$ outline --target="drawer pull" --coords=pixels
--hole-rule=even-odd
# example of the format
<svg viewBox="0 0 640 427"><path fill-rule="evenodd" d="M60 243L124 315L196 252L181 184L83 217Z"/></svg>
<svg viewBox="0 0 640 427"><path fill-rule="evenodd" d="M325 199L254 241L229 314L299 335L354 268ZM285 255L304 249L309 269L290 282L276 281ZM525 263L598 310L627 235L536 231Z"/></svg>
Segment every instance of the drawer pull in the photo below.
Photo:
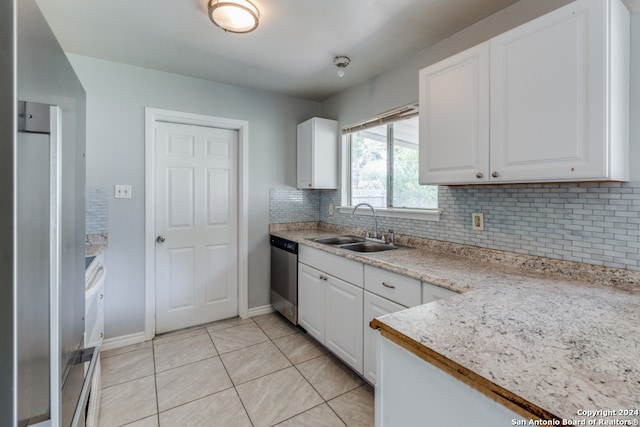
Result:
<svg viewBox="0 0 640 427"><path fill-rule="evenodd" d="M395 289L396 287L394 285L388 284L384 282L382 282L382 285L386 287L391 289Z"/></svg>

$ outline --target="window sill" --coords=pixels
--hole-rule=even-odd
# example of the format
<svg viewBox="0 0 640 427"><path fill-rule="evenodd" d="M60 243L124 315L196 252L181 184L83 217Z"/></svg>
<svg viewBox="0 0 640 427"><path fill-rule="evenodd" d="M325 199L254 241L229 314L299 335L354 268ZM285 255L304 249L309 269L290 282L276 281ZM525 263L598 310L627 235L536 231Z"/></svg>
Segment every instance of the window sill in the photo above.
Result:
<svg viewBox="0 0 640 427"><path fill-rule="evenodd" d="M443 211L442 209L408 209L386 208L376 208L376 212L378 217L409 219L421 221L432 221L436 222L440 220L440 216ZM353 210L353 206L340 206L335 209L340 213L347 214L351 214ZM358 215L367 215L372 216L371 210L365 207L363 207L357 210Z"/></svg>

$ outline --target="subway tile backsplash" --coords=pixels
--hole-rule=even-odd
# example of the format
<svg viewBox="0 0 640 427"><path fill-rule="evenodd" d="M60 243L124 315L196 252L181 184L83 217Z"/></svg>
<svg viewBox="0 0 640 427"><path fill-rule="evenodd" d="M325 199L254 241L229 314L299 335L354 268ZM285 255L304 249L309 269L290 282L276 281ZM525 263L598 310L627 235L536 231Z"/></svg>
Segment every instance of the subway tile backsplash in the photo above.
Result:
<svg viewBox="0 0 640 427"><path fill-rule="evenodd" d="M108 199L108 194L105 188L91 187L87 187L85 195L86 213L86 227L85 225L87 235L98 234L108 234L108 218L109 214Z"/></svg>
<svg viewBox="0 0 640 427"><path fill-rule="evenodd" d="M397 233L512 252L587 263L611 267L640 270L640 183L587 183L533 184L439 187L439 205L443 212L439 222L379 218L379 230L393 229ZM332 216L328 216L328 205L340 206L340 192L322 190L320 194L319 220L324 222L369 228L373 226L371 217L336 213ZM484 216L484 231L472 231L471 226L471 212L482 212Z"/></svg>
<svg viewBox="0 0 640 427"><path fill-rule="evenodd" d="M274 224L278 223L307 222L319 221L320 211L320 194L319 190L300 190L289 187L279 187L270 189L269 207L270 209L270 223Z"/></svg>

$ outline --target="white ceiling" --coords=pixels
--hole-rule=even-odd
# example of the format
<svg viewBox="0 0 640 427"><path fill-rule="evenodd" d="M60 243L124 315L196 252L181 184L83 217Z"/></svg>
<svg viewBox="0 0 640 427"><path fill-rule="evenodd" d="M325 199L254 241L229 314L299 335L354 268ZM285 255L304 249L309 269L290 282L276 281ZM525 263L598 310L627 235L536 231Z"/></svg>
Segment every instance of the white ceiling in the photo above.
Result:
<svg viewBox="0 0 640 427"><path fill-rule="evenodd" d="M248 34L226 33L211 23L207 15L207 0L38 0L38 4L65 51L78 54L225 83L260 89L311 100L320 101L346 88L362 82L439 41L517 1L507 0L254 0L261 13L258 30ZM337 55L348 55L352 60L344 78L337 77L333 57Z"/></svg>

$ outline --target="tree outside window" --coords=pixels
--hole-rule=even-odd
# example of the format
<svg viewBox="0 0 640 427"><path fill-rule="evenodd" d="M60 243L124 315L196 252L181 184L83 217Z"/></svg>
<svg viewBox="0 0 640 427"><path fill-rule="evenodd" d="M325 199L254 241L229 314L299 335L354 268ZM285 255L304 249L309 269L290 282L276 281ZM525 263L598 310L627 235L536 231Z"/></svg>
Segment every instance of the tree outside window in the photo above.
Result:
<svg viewBox="0 0 640 427"><path fill-rule="evenodd" d="M418 179L418 116L408 119L373 127L350 134L351 162L351 206L364 202L378 208L396 208L433 209L437 208L437 186L420 185Z"/></svg>

